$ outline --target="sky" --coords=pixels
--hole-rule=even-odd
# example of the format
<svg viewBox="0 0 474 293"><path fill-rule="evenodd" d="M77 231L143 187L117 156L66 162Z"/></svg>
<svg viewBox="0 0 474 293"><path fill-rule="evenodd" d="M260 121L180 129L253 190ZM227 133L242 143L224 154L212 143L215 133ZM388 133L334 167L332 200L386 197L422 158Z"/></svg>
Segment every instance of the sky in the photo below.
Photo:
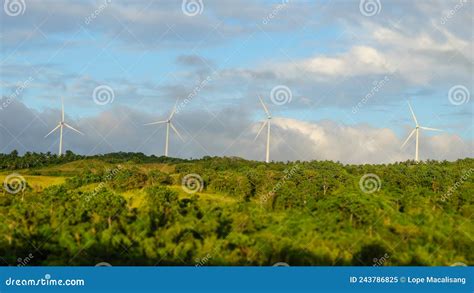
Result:
<svg viewBox="0 0 474 293"><path fill-rule="evenodd" d="M171 129L169 156L195 159L204 156L236 156L254 160L265 160L266 131L255 138L266 116L257 96L262 97L272 115L270 153L271 160L331 160L346 163L390 163L414 158L415 141L411 140L402 148L402 144L415 125L408 106L410 101L420 125L444 130L440 132L420 131L420 159L453 160L473 156L474 143L472 94L474 90L473 1L399 1L377 0L345 1L217 1L202 0L166 1L136 0L67 1L4 0L0 14L0 152L58 152L59 132L43 138L60 120L61 96L64 100L66 122L85 135L65 129L64 148L85 155L124 151L160 155L164 153L166 126L143 124L166 119L175 105L177 109L172 121L182 137L182 141Z"/></svg>

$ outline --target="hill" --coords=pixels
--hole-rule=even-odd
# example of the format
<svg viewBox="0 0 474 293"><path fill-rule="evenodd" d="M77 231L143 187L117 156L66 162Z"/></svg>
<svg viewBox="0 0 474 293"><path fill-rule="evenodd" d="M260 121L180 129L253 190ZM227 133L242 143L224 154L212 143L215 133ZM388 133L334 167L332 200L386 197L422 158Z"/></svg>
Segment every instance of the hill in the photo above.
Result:
<svg viewBox="0 0 474 293"><path fill-rule="evenodd" d="M29 153L22 156L14 153L0 155L0 179L4 184L0 196L0 262L4 265L23 265L28 258L28 265L94 265L103 261L115 265L272 265L281 261L293 265L429 265L474 264L473 223L474 158L453 162L430 161L418 164L411 161L385 165L345 165L333 162L309 162L265 163L234 158L207 157L195 160L187 160L123 153L86 157L67 152L65 156Z"/></svg>

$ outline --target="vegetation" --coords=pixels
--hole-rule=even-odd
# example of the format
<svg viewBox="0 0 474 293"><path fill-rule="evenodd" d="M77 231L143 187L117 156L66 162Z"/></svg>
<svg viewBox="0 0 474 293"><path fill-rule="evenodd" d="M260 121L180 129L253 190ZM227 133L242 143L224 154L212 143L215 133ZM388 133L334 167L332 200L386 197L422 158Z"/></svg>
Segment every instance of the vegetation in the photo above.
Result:
<svg viewBox="0 0 474 293"><path fill-rule="evenodd" d="M103 261L115 265L272 265L280 261L293 265L449 265L459 262L474 266L473 221L474 159L465 159L454 162L429 161L424 163L405 162L386 165L347 165L331 162L311 162L265 163L233 158L204 157L198 160L187 160L150 156L137 153L120 153L86 157L67 152L64 156L28 153L22 156L14 152L0 155L0 180L4 183L0 196L0 263L17 266L22 258L29 256L29 265L94 265ZM12 173L25 182L11 182Z"/></svg>

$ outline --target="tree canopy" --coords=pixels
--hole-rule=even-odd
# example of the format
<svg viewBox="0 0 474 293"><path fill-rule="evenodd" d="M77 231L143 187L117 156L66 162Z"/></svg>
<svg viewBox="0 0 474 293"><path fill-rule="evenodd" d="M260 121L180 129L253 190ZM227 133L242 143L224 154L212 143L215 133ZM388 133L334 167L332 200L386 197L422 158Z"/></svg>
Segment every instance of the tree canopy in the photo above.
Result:
<svg viewBox="0 0 474 293"><path fill-rule="evenodd" d="M265 163L234 158L206 157L194 160L187 160L150 156L138 153L119 153L86 157L68 152L60 157L50 154L27 153L23 156L13 153L0 155L0 178L6 181L9 174L19 174L25 179L25 187L14 194L4 187L0 193L0 255L4 265L16 265L19 258L33 254L31 265L94 265L100 262L107 262L113 265L270 265L283 261L291 265L448 265L458 262L474 265L474 250L472 242L473 221L474 159L465 159L454 162L429 161L417 164L411 161L377 165L347 165L326 161ZM185 185L190 175L199 188ZM64 179L61 184L49 184L51 177ZM372 182L362 182L368 175Z"/></svg>

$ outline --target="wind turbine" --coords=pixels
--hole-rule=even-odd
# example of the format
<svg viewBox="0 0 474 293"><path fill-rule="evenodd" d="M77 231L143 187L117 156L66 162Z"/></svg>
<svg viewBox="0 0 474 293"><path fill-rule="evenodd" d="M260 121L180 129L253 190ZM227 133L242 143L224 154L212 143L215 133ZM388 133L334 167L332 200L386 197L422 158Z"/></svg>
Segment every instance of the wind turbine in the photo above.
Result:
<svg viewBox="0 0 474 293"><path fill-rule="evenodd" d="M64 104L62 96L61 99L61 119L58 123L58 125L45 136L45 138L47 137L54 132L59 128L60 129L60 133L59 152L59 156L63 155L62 154L63 133L63 128L66 127L82 135L84 135L83 133L69 125L65 121Z"/></svg>
<svg viewBox="0 0 474 293"><path fill-rule="evenodd" d="M176 111L176 107L178 102L178 98L172 110L172 111L167 120L165 120L149 123L143 125L151 125L162 124L166 123L166 134L165 153L166 158L168 155L169 138L170 126L182 141L184 141L184 140L178 131L172 123L171 121Z"/></svg>
<svg viewBox="0 0 474 293"><path fill-rule="evenodd" d="M415 160L417 162L419 162L419 133L420 129L431 131L443 131L439 129L438 129L421 126L419 124L412 108L410 103L408 101L408 105L414 121L415 123L415 127L411 132L403 144L402 147L403 148L414 134L416 135L416 141Z"/></svg>
<svg viewBox="0 0 474 293"><path fill-rule="evenodd" d="M254 141L256 140L264 128L266 125L267 127L267 133L266 152L266 163L269 163L270 159L270 140L271 118L272 118L270 113L260 96L258 96L258 97L263 108L267 116L266 120L264 121L255 138Z"/></svg>

